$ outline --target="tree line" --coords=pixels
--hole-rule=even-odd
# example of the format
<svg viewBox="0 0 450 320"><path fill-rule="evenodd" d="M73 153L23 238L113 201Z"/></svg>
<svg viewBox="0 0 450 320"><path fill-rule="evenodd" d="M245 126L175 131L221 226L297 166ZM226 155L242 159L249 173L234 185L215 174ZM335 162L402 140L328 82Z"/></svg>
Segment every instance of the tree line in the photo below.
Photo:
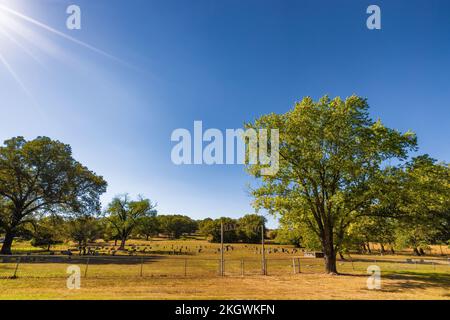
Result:
<svg viewBox="0 0 450 320"><path fill-rule="evenodd" d="M53 245L62 244L71 241L75 242L78 248L85 254L88 246L93 244L98 240L109 242L113 241L118 250L125 250L126 241L130 239L141 239L150 240L154 237L161 236L170 239L178 239L184 236L196 234L205 236L212 242L220 242L221 223L225 225L224 241L228 243L244 242L249 243L256 243L261 241L261 227L265 219L255 214L247 215L239 219L228 218L196 220L184 215L158 215L151 205L149 200L141 198L133 201L126 195L114 198L104 215L98 216L86 215L82 216L66 217L55 215L44 216L32 219L22 225L17 231L16 236L24 240L29 240L33 246L40 247L49 251ZM120 210L116 207L121 201Z"/></svg>
<svg viewBox="0 0 450 320"><path fill-rule="evenodd" d="M183 215L164 215L156 216L155 213L144 214L132 221L133 218L129 212L126 220L115 214L108 216L101 216L97 217L88 215L75 217L63 217L56 215L45 216L23 224L21 228L17 230L16 236L24 240L30 240L32 245L36 247L41 247L49 251L52 245L61 244L71 241L75 242L77 247L85 253L87 247L93 244L98 240L109 242L113 241L115 246L118 246L118 250L125 250L127 240L132 239L142 239L149 240L153 237L160 235L172 239L180 238L183 235L195 233L197 230L197 221Z"/></svg>
<svg viewBox="0 0 450 320"><path fill-rule="evenodd" d="M258 180L257 186L251 190L255 211L265 209L280 220L277 239L293 241L299 245L323 251L327 273L337 273L335 256L351 250L368 251L370 242L379 242L381 247L410 246L420 256L427 244L448 244L450 237L450 168L448 163L436 160L426 154L418 155L418 144L416 135L411 130L403 133L385 126L379 119L375 121L370 117L368 100L355 95L345 99L324 97L316 101L306 96L286 113L264 115L245 126L250 129L279 129L279 171L274 175L261 175L264 164L247 164L246 171ZM141 229L140 235L151 237L155 230L161 230L172 239L196 229L209 236L212 241L218 241L221 221L227 226L223 237L229 242L240 241L257 242L259 215L228 221L224 218L219 220L194 221L184 216L156 216L155 204L143 197L131 201L127 195L116 196L101 212L99 197L106 191L107 181L74 159L69 145L42 136L28 142L22 137L15 137L4 142L0 149L0 231L4 236L1 253L10 254L13 240L26 226L62 221L75 225L80 224L101 213L108 217L102 229L110 231L103 233L120 242L122 249L128 238ZM50 228L40 226L38 233L45 234ZM272 139L268 139L268 152L272 149ZM103 219L95 218L98 223Z"/></svg>
<svg viewBox="0 0 450 320"><path fill-rule="evenodd" d="M51 245L71 240L83 248L98 239L115 242L123 250L129 238L149 238L160 234L171 239L177 239L183 235L198 232L200 224L204 236L211 236L213 241L217 240L216 231L210 223L211 219L196 221L185 215L157 215L156 205L149 199L139 196L135 201L126 194L115 196L103 211L98 197L106 191L107 184L105 180L75 160L70 146L46 137L39 137L28 142L22 137L15 137L4 142L4 146L0 147L0 235L4 235L2 241L1 254L11 254L11 248L14 238L19 237L30 240L32 245L49 249ZM254 239L249 228L246 232L243 223L247 225L253 221L251 215L240 219L242 225L239 236L233 236L233 241ZM227 231L227 237L232 233Z"/></svg>

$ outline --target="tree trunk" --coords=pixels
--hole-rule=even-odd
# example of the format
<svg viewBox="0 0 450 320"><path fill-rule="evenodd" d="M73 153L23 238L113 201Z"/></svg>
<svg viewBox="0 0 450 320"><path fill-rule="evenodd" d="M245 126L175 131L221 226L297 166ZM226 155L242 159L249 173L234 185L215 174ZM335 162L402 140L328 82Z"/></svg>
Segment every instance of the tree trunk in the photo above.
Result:
<svg viewBox="0 0 450 320"><path fill-rule="evenodd" d="M421 255L419 251L415 246L414 249L414 254L418 256L420 256Z"/></svg>
<svg viewBox="0 0 450 320"><path fill-rule="evenodd" d="M383 243L380 243L381 253L384 254L385 253L385 249Z"/></svg>
<svg viewBox="0 0 450 320"><path fill-rule="evenodd" d="M5 237L0 254L6 255L10 255L12 254L11 249L14 237L14 233L10 231L7 231Z"/></svg>
<svg viewBox="0 0 450 320"><path fill-rule="evenodd" d="M324 236L322 240L322 244L324 256L325 264L325 269L328 274L337 274L336 259L336 252L334 247L333 238L333 234L332 230L328 230L328 233L326 230Z"/></svg>
<svg viewBox="0 0 450 320"><path fill-rule="evenodd" d="M122 238L121 240L121 244L120 245L119 250L125 250L126 238Z"/></svg>
<svg viewBox="0 0 450 320"><path fill-rule="evenodd" d="M149 235L146 235L146 241L150 240L149 239Z"/></svg>
<svg viewBox="0 0 450 320"><path fill-rule="evenodd" d="M361 245L359 245L357 250L358 254L360 254L364 253L364 250Z"/></svg>
<svg viewBox="0 0 450 320"><path fill-rule="evenodd" d="M325 269L328 274L337 274L336 260L336 256L333 252L333 254L324 254L325 264Z"/></svg>
<svg viewBox="0 0 450 320"><path fill-rule="evenodd" d="M371 253L370 242L367 243L368 253L370 254Z"/></svg>
<svg viewBox="0 0 450 320"><path fill-rule="evenodd" d="M368 251L366 247L366 244L364 243L363 242L362 247L363 248L362 252L365 253Z"/></svg>
<svg viewBox="0 0 450 320"><path fill-rule="evenodd" d="M114 246L117 246L117 241L119 240L115 239L114 240Z"/></svg>

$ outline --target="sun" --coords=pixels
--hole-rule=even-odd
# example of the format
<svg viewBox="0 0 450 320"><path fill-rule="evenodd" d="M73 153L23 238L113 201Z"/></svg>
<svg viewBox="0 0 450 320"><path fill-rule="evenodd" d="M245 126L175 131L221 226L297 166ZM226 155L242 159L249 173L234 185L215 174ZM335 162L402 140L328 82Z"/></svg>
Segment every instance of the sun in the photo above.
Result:
<svg viewBox="0 0 450 320"><path fill-rule="evenodd" d="M9 73L14 80L19 86L27 95L31 96L29 91L22 81L12 65L8 60L6 53L10 53L17 48L26 53L32 56L31 52L27 49L25 45L18 39L17 35L22 29L21 25L16 21L8 14L8 10L12 7L11 1L0 0L0 67L2 64L5 70Z"/></svg>
<svg viewBox="0 0 450 320"><path fill-rule="evenodd" d="M11 35L11 31L10 31L14 26L14 22L8 14L5 8L9 8L10 7L5 4L5 0L0 0L0 50L3 49L7 49L4 47L9 45L7 44L10 43L14 39Z"/></svg>
<svg viewBox="0 0 450 320"><path fill-rule="evenodd" d="M32 52L26 38L32 36L30 31L17 14L20 9L17 5L17 1L5 0L0 0L0 68L2 67L9 73L12 78L27 95L31 97L31 93L27 88L19 75L16 71L11 61L9 61L9 57L20 53L24 53L30 58L38 62L40 61L37 58Z"/></svg>
<svg viewBox="0 0 450 320"><path fill-rule="evenodd" d="M89 50L120 63L127 64L119 59L95 47L66 34L30 16L21 13L20 9L17 5L17 1L9 0L0 0L0 68L3 66L20 87L29 95L30 94L11 62L8 61L7 53L14 52L14 55L20 52L27 55L31 59L40 64L40 61L35 52L56 56L60 50L55 50L56 45L48 35L55 35L61 39Z"/></svg>

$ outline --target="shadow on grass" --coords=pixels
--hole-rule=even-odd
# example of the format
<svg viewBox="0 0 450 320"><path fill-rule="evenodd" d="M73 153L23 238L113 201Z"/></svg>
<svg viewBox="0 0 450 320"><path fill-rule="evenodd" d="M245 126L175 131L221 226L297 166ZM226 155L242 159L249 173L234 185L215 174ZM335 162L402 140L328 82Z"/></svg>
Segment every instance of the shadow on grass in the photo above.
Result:
<svg viewBox="0 0 450 320"><path fill-rule="evenodd" d="M141 262L148 263L155 262L167 258L163 256L45 256L45 257L37 255L31 256L11 257L11 258L3 256L0 262L3 263L15 263L19 262L20 265L27 264L47 264L45 263L54 264L84 264L88 263L90 265L105 265L109 264L114 265L135 265L143 263Z"/></svg>
<svg viewBox="0 0 450 320"><path fill-rule="evenodd" d="M442 273L431 272L409 271L398 271L396 272L387 272L382 274L382 278L391 279L389 280L401 281L394 283L388 285L391 287L400 289L413 288L425 289L430 288L445 288L449 289L450 294L450 274Z"/></svg>
<svg viewBox="0 0 450 320"><path fill-rule="evenodd" d="M379 291L386 292L399 292L408 289L429 289L436 288L449 289L448 293L444 294L445 297L450 297L450 273L425 272L417 271L397 271L393 272L389 271L382 272L381 281L388 279L396 282L382 282L382 289ZM363 279L368 277L370 275L363 273L359 274L351 273L339 273L339 276L345 276L359 278Z"/></svg>

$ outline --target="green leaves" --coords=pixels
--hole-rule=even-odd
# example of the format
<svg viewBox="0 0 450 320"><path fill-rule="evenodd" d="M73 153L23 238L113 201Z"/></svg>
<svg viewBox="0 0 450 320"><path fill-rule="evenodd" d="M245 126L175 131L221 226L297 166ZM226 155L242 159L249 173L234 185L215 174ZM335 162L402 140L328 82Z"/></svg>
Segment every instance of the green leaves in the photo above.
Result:
<svg viewBox="0 0 450 320"><path fill-rule="evenodd" d="M102 177L97 175L73 159L70 146L46 137L39 137L28 142L22 137L15 137L4 142L4 146L0 147L0 225L5 229L7 234L13 235L18 227L30 216L37 213L78 214L92 214L100 209L99 195L106 191L107 184ZM2 253L10 253L10 244L3 244Z"/></svg>
<svg viewBox="0 0 450 320"><path fill-rule="evenodd" d="M328 246L333 246L334 249L328 248L329 253L338 248L344 239L346 229L358 215L365 211L372 203L371 183L375 181L384 161L394 158L404 159L410 150L414 150L416 146L416 136L410 132L404 134L386 127L379 121L375 122L369 118L367 100L357 96L351 96L344 100L338 97L331 100L327 95L315 102L311 97L306 97L289 111L283 114L270 114L262 116L246 127L257 128L278 129L280 134L280 169L276 175L261 178L262 185L253 191L255 207L266 209L284 216L294 214ZM250 174L258 178L259 165L250 165L246 168Z"/></svg>
<svg viewBox="0 0 450 320"><path fill-rule="evenodd" d="M110 203L106 211L108 215L108 219L118 236L122 241L121 247L123 248L127 239L131 234L142 218L154 216L157 214L155 210L156 205L153 205L150 200L140 197L136 201L131 200L127 194L123 194L115 197Z"/></svg>
<svg viewBox="0 0 450 320"><path fill-rule="evenodd" d="M231 243L237 242L250 243L259 243L262 237L261 228L266 223L266 219L264 217L257 214L248 214L238 219L234 219L227 217L222 217L214 220L207 218L199 223L200 233L210 237L211 242L221 242L221 223L224 227L224 242Z"/></svg>
<svg viewBox="0 0 450 320"><path fill-rule="evenodd" d="M12 202L19 216L25 216L39 210L59 211L92 212L99 209L99 195L105 192L107 185L103 178L90 171L72 158L71 147L46 137L39 137L31 141L26 141L22 136L5 141L5 147L0 147L0 195Z"/></svg>
<svg viewBox="0 0 450 320"><path fill-rule="evenodd" d="M160 228L161 232L167 234L170 238L174 238L176 239L180 237L185 233L192 233L196 231L197 227L197 223L189 217L183 215L179 215L175 214L176 215L164 215L158 216L158 221Z"/></svg>

